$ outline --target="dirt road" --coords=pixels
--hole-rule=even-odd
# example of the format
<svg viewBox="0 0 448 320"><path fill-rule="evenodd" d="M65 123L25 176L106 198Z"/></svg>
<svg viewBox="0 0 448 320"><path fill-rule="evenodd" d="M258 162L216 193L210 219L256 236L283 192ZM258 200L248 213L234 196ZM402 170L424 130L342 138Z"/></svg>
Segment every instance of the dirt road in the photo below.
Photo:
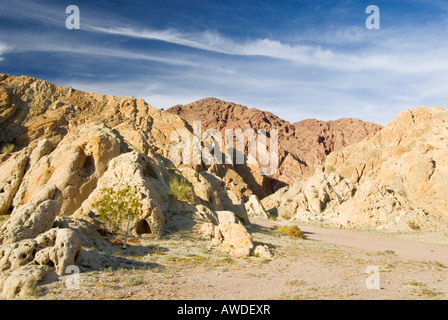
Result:
<svg viewBox="0 0 448 320"><path fill-rule="evenodd" d="M363 231L342 229L333 229L309 226L307 225L298 225L308 240L320 241L337 245L361 249L374 252L383 251L393 251L399 258L417 261L436 261L448 266L448 235L438 234L420 234L417 232L414 234L383 234ZM252 223L265 227L272 228L278 227L282 223L271 221L253 219Z"/></svg>
<svg viewBox="0 0 448 320"><path fill-rule="evenodd" d="M448 267L448 244L431 243L432 240L428 234L425 238L419 240L415 239L401 239L386 235L367 234L349 230L329 229L305 226L299 226L306 236L308 240L322 241L338 245L352 247L370 251L381 251L392 250L398 256L404 259L419 261L437 261Z"/></svg>

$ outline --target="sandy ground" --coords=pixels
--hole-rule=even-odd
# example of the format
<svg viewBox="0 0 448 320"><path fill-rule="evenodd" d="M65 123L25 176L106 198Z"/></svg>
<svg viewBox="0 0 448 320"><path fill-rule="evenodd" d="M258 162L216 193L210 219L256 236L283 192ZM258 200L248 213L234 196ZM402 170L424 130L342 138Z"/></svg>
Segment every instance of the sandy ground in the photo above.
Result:
<svg viewBox="0 0 448 320"><path fill-rule="evenodd" d="M118 244L105 251L86 250L81 265L79 288L67 288L69 276L62 277L56 282L49 277L33 299L190 299L200 300L221 299L266 300L281 299L448 299L448 236L441 234L413 234L385 235L368 232L329 229L307 226L300 226L306 236L305 240L283 235L273 230L279 222L267 221L253 221L248 227L256 243L268 245L274 254L274 259L251 257L241 259L233 258L211 246L211 242L186 231L174 232L157 241L149 238L139 239L140 244L123 249ZM90 258L100 262L101 268L88 267ZM378 280L379 287L372 288L372 277Z"/></svg>
<svg viewBox="0 0 448 320"><path fill-rule="evenodd" d="M427 234L418 236L410 234L404 235L398 235L398 239L390 235L380 235L366 234L351 230L339 230L320 228L305 226L300 226L302 232L306 235L309 240L321 241L342 246L346 246L363 249L369 251L381 251L392 250L400 258L418 261L437 261L448 267L448 235L442 240L440 235L435 235Z"/></svg>

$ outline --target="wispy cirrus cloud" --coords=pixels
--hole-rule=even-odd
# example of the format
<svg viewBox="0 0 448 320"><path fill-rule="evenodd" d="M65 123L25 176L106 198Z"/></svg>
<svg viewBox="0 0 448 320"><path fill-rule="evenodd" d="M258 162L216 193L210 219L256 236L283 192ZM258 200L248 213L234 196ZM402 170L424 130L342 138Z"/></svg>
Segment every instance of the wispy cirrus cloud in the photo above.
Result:
<svg viewBox="0 0 448 320"><path fill-rule="evenodd" d="M314 47L303 45L292 45L280 42L279 40L265 38L263 39L256 39L238 42L230 38L226 38L215 31L209 30L194 33L181 31L173 29L157 30L145 29L139 30L127 27L108 28L92 26L88 28L93 31L122 36L151 40L156 40L197 49L226 54L230 55L253 56L261 56L273 58L290 60L302 63L314 64L333 57L334 53L328 50L324 50L319 47Z"/></svg>
<svg viewBox="0 0 448 320"><path fill-rule="evenodd" d="M303 39L314 39L314 45L281 42L280 40L267 38L262 39L238 40L225 37L214 31L207 30L194 33L170 29L160 30L123 27L108 28L91 26L89 29L96 32L135 38L161 41L191 48L230 55L251 56L261 56L270 58L287 60L303 65L325 68L340 69L346 71L353 71L376 70L382 69L396 72L413 73L448 70L448 64L444 64L445 58L448 54L448 45L440 44L438 38L429 43L437 47L429 49L416 48L414 44L429 42L426 33L416 33L412 30L396 29L389 30L386 35L369 37L363 29L358 27L342 29L316 37L309 35ZM362 49L357 49L352 51L331 49L329 48L336 43L341 44L354 43L363 44ZM415 50L397 50L397 45L403 46L407 49L411 46Z"/></svg>
<svg viewBox="0 0 448 320"><path fill-rule="evenodd" d="M0 61L4 60L2 56L6 53L11 50L11 47L4 43L0 41Z"/></svg>
<svg viewBox="0 0 448 320"><path fill-rule="evenodd" d="M443 19L440 8L430 9L435 5L418 0L403 1L408 5L417 3L431 12L423 17L425 21L403 18L399 11L403 6L391 1L389 11L383 10L382 30L370 31L363 26L363 4L358 11L358 1L330 2L313 2L309 5L290 10L273 0L262 11L257 7L249 12L236 5L229 7L226 1L214 1L214 10L205 10L192 2L177 3L166 0L153 0L150 5L139 2L131 3L77 1L81 11L81 30L69 31L65 29L65 4L18 0L13 2L0 2L0 62L4 72L27 74L90 91L111 94L141 96L159 108L211 96L271 111L292 122L311 117L326 120L352 116L384 124L404 108L445 103L447 98L448 68L448 15ZM353 13L359 14L359 21L353 21ZM432 18L435 12L439 12L438 21ZM185 14L178 10L178 5L186 9ZM446 7L445 2L436 0L439 4ZM267 25L268 20L279 24ZM306 26L296 21L307 21ZM381 8L388 9L385 3Z"/></svg>

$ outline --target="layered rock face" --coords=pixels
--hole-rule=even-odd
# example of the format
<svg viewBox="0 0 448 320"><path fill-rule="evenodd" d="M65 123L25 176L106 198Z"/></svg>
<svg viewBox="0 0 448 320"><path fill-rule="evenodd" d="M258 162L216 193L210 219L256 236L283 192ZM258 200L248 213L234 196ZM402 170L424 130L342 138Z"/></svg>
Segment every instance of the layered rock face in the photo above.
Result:
<svg viewBox="0 0 448 320"><path fill-rule="evenodd" d="M218 212L229 212L239 221L248 221L243 197L248 198L252 193L246 182L255 179L249 169L244 177L230 167L227 176L221 177L215 166L175 164L170 161L173 144L171 133L180 130L192 131L190 125L179 116L156 109L140 99L108 96L78 91L68 87L62 88L50 83L32 78L0 75L0 214L9 216L0 229L0 266L2 273L0 280L0 297L8 298L24 295L33 283L38 282L49 272L65 275L67 267L81 261L85 247L95 247L105 241L97 231L108 227L108 219L116 219L116 232L124 232L127 226L123 218L131 217L129 233L136 236L146 234L157 239L168 230L191 227L192 232L198 232L202 224L211 223L221 231L217 247L239 257L251 254L253 247L252 239L242 222L220 224ZM172 182L177 179L182 182L175 189Z"/></svg>
<svg viewBox="0 0 448 320"><path fill-rule="evenodd" d="M382 128L380 125L349 118L326 122L312 119L298 122L292 124L279 118L270 112L264 112L254 108L250 109L240 105L211 98L207 98L184 106L174 106L166 111L179 115L191 123L195 121L201 121L203 129L217 129L224 135L225 129L256 129L262 129L269 132L273 129L278 129L279 157L279 169L277 173L269 176L269 183L262 180L260 192L256 195L262 198L270 193L270 189L274 191L281 187L291 184L313 174L316 168L324 162L328 154L334 151L338 151L349 145L359 142L370 134L375 133Z"/></svg>
<svg viewBox="0 0 448 320"><path fill-rule="evenodd" d="M410 231L414 229L437 230L446 228L448 220L448 184L448 169L447 165L448 147L448 112L441 107L426 108L420 107L402 112L382 130L358 143L347 147L340 151L330 154L323 165L314 176L281 190L262 201L266 208L287 219L296 219L302 221L318 221L349 228L366 228L385 229L395 231Z"/></svg>
<svg viewBox="0 0 448 320"><path fill-rule="evenodd" d="M191 132L191 128L185 120L176 115L158 110L140 99L108 96L78 91L68 87L62 88L47 82L32 78L0 75L0 91L2 116L0 130L0 147L13 146L12 150L1 155L0 194L0 213L5 214L20 211L45 190L51 190L46 199L59 204L53 213L57 216L68 216L85 217L95 210L94 204L102 197L103 189L114 188L116 192L126 185L136 189L141 199L141 215L133 220L131 231L144 230L156 236L163 234L163 212L167 212L176 206L185 211L203 203L215 210L234 210L242 219L246 215L244 204L240 199L243 195L242 190L248 189L243 177L231 169L231 176L224 179L216 175L217 169L212 165L207 172L205 165L175 165L169 160L173 145L171 138L172 131L186 130ZM178 176L184 177L192 190L191 207L183 200L176 204L169 195L171 181Z"/></svg>

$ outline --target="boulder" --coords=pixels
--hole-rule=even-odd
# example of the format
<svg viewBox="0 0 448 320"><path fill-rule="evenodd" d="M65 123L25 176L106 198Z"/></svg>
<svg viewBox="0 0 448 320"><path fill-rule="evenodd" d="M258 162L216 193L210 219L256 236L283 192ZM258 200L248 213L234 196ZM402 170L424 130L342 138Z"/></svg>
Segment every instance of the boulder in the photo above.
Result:
<svg viewBox="0 0 448 320"><path fill-rule="evenodd" d="M260 201L256 195L251 195L249 198L248 202L246 202L245 207L247 214L249 218L253 217L256 218L269 219L270 216L263 206Z"/></svg>
<svg viewBox="0 0 448 320"><path fill-rule="evenodd" d="M228 253L232 256L241 258L250 255L254 247L251 235L250 234L235 213L228 211L217 211L216 214L218 219L218 223L217 225L210 222L206 222L201 225L200 234L204 237L212 240L213 245L217 246L222 250Z"/></svg>
<svg viewBox="0 0 448 320"><path fill-rule="evenodd" d="M253 255L261 258L268 259L273 259L274 255L273 254L267 245L257 245L253 251Z"/></svg>
<svg viewBox="0 0 448 320"><path fill-rule="evenodd" d="M80 261L82 249L81 242L75 231L68 229L60 229L56 228L48 231L49 235L40 235L41 239L36 239L36 242L40 242L42 237L46 237L54 238L54 242L52 247L48 247L41 250L36 253L35 261L39 264L46 265L50 262L54 264L55 270L58 275L62 275L66 274L67 267L76 264Z"/></svg>
<svg viewBox="0 0 448 320"><path fill-rule="evenodd" d="M0 298L6 299L19 298L25 298L30 295L37 285L47 273L54 269L57 274L61 276L67 273L67 267L74 265L80 261L82 249L81 242L75 231L64 228L53 228L32 239L26 239L0 246Z"/></svg>
<svg viewBox="0 0 448 320"><path fill-rule="evenodd" d="M219 225L232 224L241 224L241 220L240 219L234 212L230 211L216 211L216 212L218 219Z"/></svg>
<svg viewBox="0 0 448 320"><path fill-rule="evenodd" d="M250 255L254 247L251 235L247 230L242 224L231 223L229 224L224 224L219 226L220 231L222 235L223 240L220 246L221 250L228 252L232 256L240 258L245 257Z"/></svg>
<svg viewBox="0 0 448 320"><path fill-rule="evenodd" d="M218 195L219 201L222 205L223 209L229 211L233 212L243 221L247 221L248 219L246 209L244 204L242 200L233 192L229 190L222 190L218 192Z"/></svg>
<svg viewBox="0 0 448 320"><path fill-rule="evenodd" d="M9 218L0 229L0 243L6 244L26 239L34 238L35 237L51 228L55 219L57 213L59 209L59 204L57 201L51 200L45 197L37 197L36 199L14 210Z"/></svg>
<svg viewBox="0 0 448 320"><path fill-rule="evenodd" d="M26 239L21 241L4 245L0 247L0 271L10 270L14 270L33 261L37 246L36 242L32 239Z"/></svg>

